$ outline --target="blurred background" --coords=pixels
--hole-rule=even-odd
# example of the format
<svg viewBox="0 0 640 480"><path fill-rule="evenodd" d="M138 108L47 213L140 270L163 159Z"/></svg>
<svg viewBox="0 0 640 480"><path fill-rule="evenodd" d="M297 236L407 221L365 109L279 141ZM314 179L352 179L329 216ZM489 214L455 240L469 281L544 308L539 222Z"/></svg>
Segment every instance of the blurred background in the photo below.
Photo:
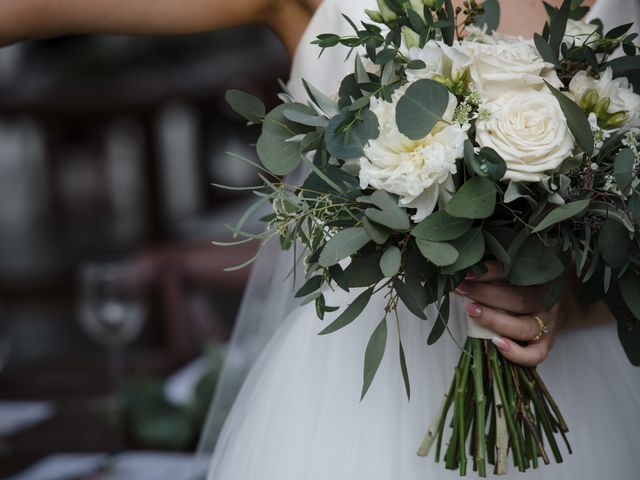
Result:
<svg viewBox="0 0 640 480"><path fill-rule="evenodd" d="M79 36L21 44L0 50L0 478L7 478L35 464L26 478L49 478L34 472L46 462L51 473L64 457L50 455L72 452L87 465L87 472L106 468L116 452L157 452L146 460L180 461L179 452L192 452L212 394L248 272L223 273L223 268L244 262L253 255L253 245L229 248L214 247L210 241L228 238L224 225L238 219L250 199L246 194L219 190L210 183L244 186L256 183L253 167L228 155L230 151L253 159L257 128L250 128L224 103L224 91L234 87L252 93L273 107L279 89L277 78L286 80L289 59L272 33L257 27L178 37ZM50 478L99 478L89 475L51 474ZM143 454L130 462L145 462Z"/></svg>

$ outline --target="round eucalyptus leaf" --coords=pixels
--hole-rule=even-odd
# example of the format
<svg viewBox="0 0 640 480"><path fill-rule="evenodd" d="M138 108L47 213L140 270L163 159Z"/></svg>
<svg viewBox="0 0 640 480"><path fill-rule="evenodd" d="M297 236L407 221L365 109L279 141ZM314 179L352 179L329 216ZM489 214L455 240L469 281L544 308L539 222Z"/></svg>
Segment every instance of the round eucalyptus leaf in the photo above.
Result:
<svg viewBox="0 0 640 480"><path fill-rule="evenodd" d="M302 160L301 147L299 142L288 142L289 139L298 135L308 133L310 128L287 119L284 114L285 111L292 111L311 116L316 116L315 112L307 106L296 103L279 105L266 116L263 122L262 133L257 143L257 153L264 166L272 173L276 175L285 175L296 169Z"/></svg>
<svg viewBox="0 0 640 480"><path fill-rule="evenodd" d="M448 106L450 92L441 84L433 80L424 79L417 81L409 86L405 93L396 106L396 123L400 132L409 138L415 140L421 139L428 135L436 124L441 120Z"/></svg>
<svg viewBox="0 0 640 480"><path fill-rule="evenodd" d="M343 112L333 117L329 123L326 133L326 146L329 153L337 158L345 160L363 156L363 148L370 140L376 138L379 134L379 126L377 118L369 109L363 109L357 114L357 118L354 118L355 113L351 112Z"/></svg>

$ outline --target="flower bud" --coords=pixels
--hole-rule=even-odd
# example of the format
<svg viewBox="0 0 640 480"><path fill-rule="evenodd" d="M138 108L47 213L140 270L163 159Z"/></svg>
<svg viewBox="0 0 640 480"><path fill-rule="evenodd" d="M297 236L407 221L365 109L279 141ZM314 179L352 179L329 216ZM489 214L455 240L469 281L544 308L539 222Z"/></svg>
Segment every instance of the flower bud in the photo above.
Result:
<svg viewBox="0 0 640 480"><path fill-rule="evenodd" d="M424 5L423 0L410 0L411 7L420 17L423 21L425 20L424 13Z"/></svg>
<svg viewBox="0 0 640 480"><path fill-rule="evenodd" d="M430 8L434 8L436 4L436 0L423 0L423 2L426 6Z"/></svg>
<svg viewBox="0 0 640 480"><path fill-rule="evenodd" d="M372 21L378 23L384 23L384 19L380 12L374 10L366 9L365 8L365 12Z"/></svg>
<svg viewBox="0 0 640 480"><path fill-rule="evenodd" d="M616 113L612 115L604 122L603 127L605 129L611 129L620 127L627 119L626 113L621 111Z"/></svg>
<svg viewBox="0 0 640 480"><path fill-rule="evenodd" d="M420 36L409 27L403 26L401 30L406 48L410 49L411 48L415 48L419 47L420 43Z"/></svg>
<svg viewBox="0 0 640 480"><path fill-rule="evenodd" d="M609 97L604 97L599 100L596 105L594 110L598 118L605 118L608 114L608 110L610 106L611 100Z"/></svg>
<svg viewBox="0 0 640 480"><path fill-rule="evenodd" d="M397 19L397 14L386 4L385 0L377 0L378 7L382 16L385 22L386 21L391 21Z"/></svg>
<svg viewBox="0 0 640 480"><path fill-rule="evenodd" d="M598 101L598 92L594 89L590 89L585 92L580 101L580 106L584 111L590 112L594 110L596 105Z"/></svg>

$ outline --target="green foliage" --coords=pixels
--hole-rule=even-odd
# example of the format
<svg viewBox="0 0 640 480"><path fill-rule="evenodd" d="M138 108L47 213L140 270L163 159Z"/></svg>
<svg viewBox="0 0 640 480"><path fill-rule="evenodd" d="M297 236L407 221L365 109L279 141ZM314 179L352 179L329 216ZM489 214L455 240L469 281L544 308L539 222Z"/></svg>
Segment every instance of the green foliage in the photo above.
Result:
<svg viewBox="0 0 640 480"><path fill-rule="evenodd" d="M422 255L435 265L441 267L452 265L458 258L460 252L450 244L443 242L436 242L417 238L416 243Z"/></svg>
<svg viewBox="0 0 640 480"><path fill-rule="evenodd" d="M319 335L326 335L337 331L352 323L355 319L359 317L366 307L373 293L373 287L371 287L359 294L358 296L331 324L320 332Z"/></svg>
<svg viewBox="0 0 640 480"><path fill-rule="evenodd" d="M584 212L588 208L591 201L590 198L569 203L553 209L531 232L535 233L543 231L552 226L577 216Z"/></svg>
<svg viewBox="0 0 640 480"><path fill-rule="evenodd" d="M295 103L279 105L264 118L262 133L257 144L257 153L265 168L275 175L285 175L296 169L302 160L300 144L288 140L297 135L309 132L309 127L293 122L284 116L284 111L295 111L309 115L313 115L314 111L304 105Z"/></svg>
<svg viewBox="0 0 640 480"><path fill-rule="evenodd" d="M524 242L513 260L506 279L513 285L521 286L540 285L551 281L564 272L564 266L551 248L550 248L536 236L529 236Z"/></svg>
<svg viewBox="0 0 640 480"><path fill-rule="evenodd" d="M266 111L264 103L255 97L238 90L232 90L227 91L225 95L225 99L232 109L239 114L252 123L260 123L264 119Z"/></svg>
<svg viewBox="0 0 640 480"><path fill-rule="evenodd" d="M398 102L396 109L396 121L399 131L411 139L418 140L427 136L442 118L448 106L450 93L444 86L434 80L423 79L415 82L408 87L405 93Z"/></svg>
<svg viewBox="0 0 640 480"><path fill-rule="evenodd" d="M494 212L496 203L496 187L494 182L487 178L481 177L473 177L465 183L462 186L449 202L446 207L446 212L455 217L473 219L480 219L489 217Z"/></svg>
<svg viewBox="0 0 640 480"><path fill-rule="evenodd" d="M430 215L413 228L411 234L418 239L432 241L436 242L453 240L458 238L470 229L474 221L470 219L454 217L443 211L437 211Z"/></svg>
<svg viewBox="0 0 640 480"><path fill-rule="evenodd" d="M326 135L326 147L329 153L338 158L345 159L357 158L363 156L363 148L371 139L376 138L379 134L378 121L375 115L369 110L365 109L355 113L354 112L344 111L332 118L327 128Z"/></svg>
<svg viewBox="0 0 640 480"><path fill-rule="evenodd" d="M372 334L366 347L363 374L363 384L361 396L361 400L364 398L373 380L383 358L385 351L387 339L387 320L385 316L378 325Z"/></svg>
<svg viewBox="0 0 640 480"><path fill-rule="evenodd" d="M441 273L449 275L465 270L481 261L485 254L485 243L483 234L481 228L474 228L465 233L463 236L451 242L454 247L460 254L454 263L442 269Z"/></svg>
<svg viewBox="0 0 640 480"><path fill-rule="evenodd" d="M476 16L476 20L475 22L477 26L482 27L486 25L487 33L492 33L498 28L500 21L500 5L498 0L487 0L481 4L485 13Z"/></svg>
<svg viewBox="0 0 640 480"><path fill-rule="evenodd" d="M394 246L389 246L385 251L380 260L380 268L383 274L387 277L391 277L395 275L399 272L401 266L402 260L402 252L398 247Z"/></svg>
<svg viewBox="0 0 640 480"><path fill-rule="evenodd" d="M545 82L552 94L556 97L565 116L570 130L579 145L586 154L591 155L594 149L594 140L590 125L584 111L574 102L561 92L552 86L547 82Z"/></svg>
<svg viewBox="0 0 640 480"><path fill-rule="evenodd" d="M327 242L320 255L319 262L322 267L329 267L336 264L341 260L351 256L368 243L370 239L364 228L359 227L345 229L340 231Z"/></svg>
<svg viewBox="0 0 640 480"><path fill-rule="evenodd" d="M601 255L605 262L613 268L618 269L622 268L628 262L628 254L630 246L630 242L629 235L625 227L618 222L612 219L607 219L602 227L598 237L598 246Z"/></svg>

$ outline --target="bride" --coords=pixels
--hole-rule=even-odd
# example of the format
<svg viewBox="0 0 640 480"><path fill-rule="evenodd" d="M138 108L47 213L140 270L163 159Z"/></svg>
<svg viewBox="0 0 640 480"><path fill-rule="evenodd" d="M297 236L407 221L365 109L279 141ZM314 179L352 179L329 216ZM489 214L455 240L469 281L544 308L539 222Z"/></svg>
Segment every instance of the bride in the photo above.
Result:
<svg viewBox="0 0 640 480"><path fill-rule="evenodd" d="M425 345L431 324L414 319L406 310L401 312L400 329L387 339L394 346L400 333L405 346L412 391L410 402L404 396L399 360L387 354L365 399L359 402L363 355L369 335L379 320L385 300L374 298L358 320L334 335L317 336L323 327L311 305L296 307L289 278L290 259L273 251L262 256L252 276L203 442L205 452L216 441L207 479L211 480L383 480L454 479L459 475L414 454L447 388L460 351L453 339L444 337L434 346ZM546 466L526 474L533 479L570 479L593 480L612 477L624 480L636 479L640 461L640 376L627 360L618 342L615 324L604 304L580 305L574 291L548 312L542 311L540 289L504 285L502 272L491 263L487 273L464 281L456 291L449 323L454 339L463 341L467 314L499 334L493 340L504 356L521 365L536 365L560 405L569 426L574 453L561 464ZM347 50L329 49L318 59L318 49L309 44L320 33L349 34L349 27L342 17L343 12L354 20L364 19L364 8L375 8L375 0L201 0L156 0L150 5L141 0L0 0L0 43L67 32L180 33L253 22L269 24L294 57L289 85L292 95L304 102L303 77L325 92L334 92L350 65L343 62ZM503 32L528 36L543 26L546 15L540 0L501 1ZM593 14L612 26L640 19L640 7L635 0L597 0ZM347 305L354 295L338 291L327 294L327 304ZM550 330L537 341L531 341L539 332L532 314L542 317ZM248 358L253 365L245 380ZM515 341L529 341L526 347Z"/></svg>

